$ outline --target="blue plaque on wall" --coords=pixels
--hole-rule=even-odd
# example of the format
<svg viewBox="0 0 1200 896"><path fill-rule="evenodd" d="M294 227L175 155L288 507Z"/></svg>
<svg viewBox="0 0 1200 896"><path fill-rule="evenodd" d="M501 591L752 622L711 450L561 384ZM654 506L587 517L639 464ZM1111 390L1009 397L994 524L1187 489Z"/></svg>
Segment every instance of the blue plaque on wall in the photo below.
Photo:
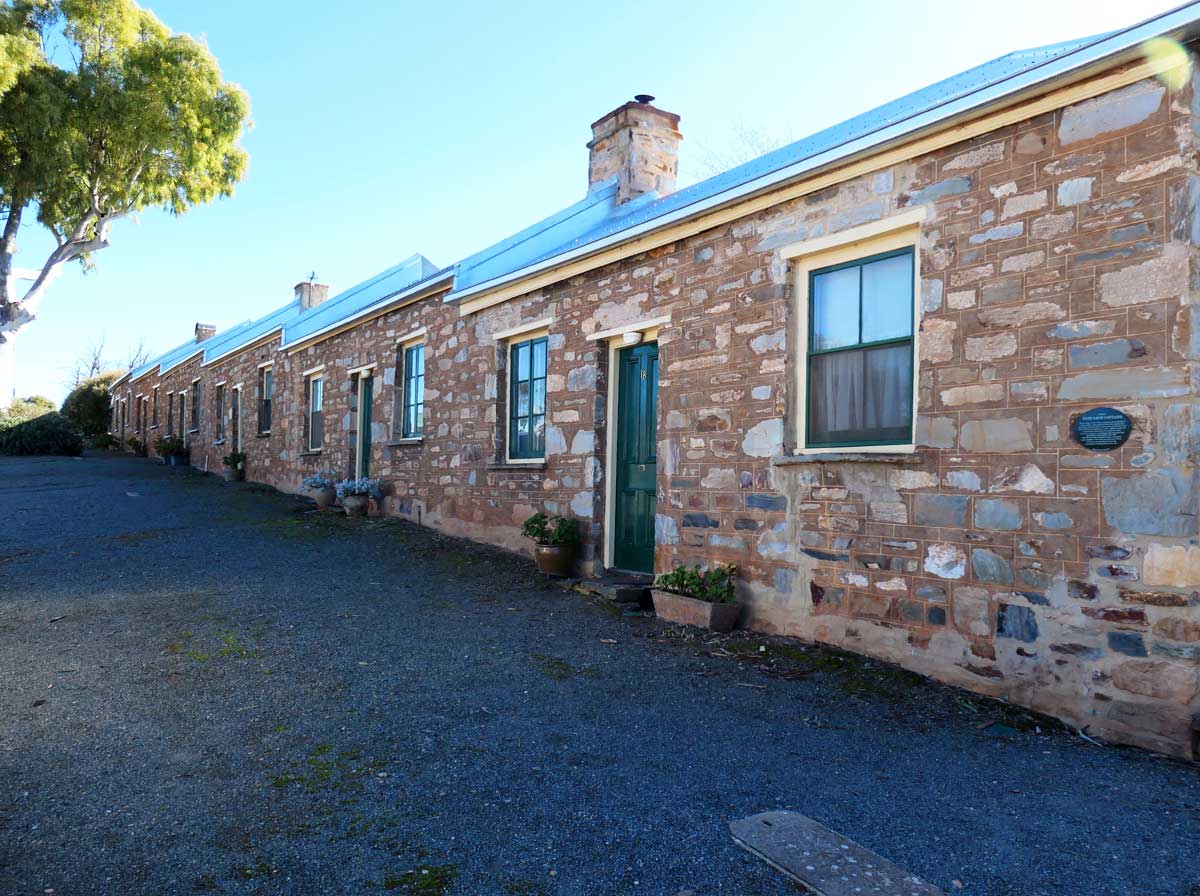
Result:
<svg viewBox="0 0 1200 896"><path fill-rule="evenodd" d="M1095 451L1109 451L1121 447L1128 439L1132 431L1132 422L1127 415L1113 408L1101 407L1086 411L1075 420L1072 429L1075 440L1084 448Z"/></svg>

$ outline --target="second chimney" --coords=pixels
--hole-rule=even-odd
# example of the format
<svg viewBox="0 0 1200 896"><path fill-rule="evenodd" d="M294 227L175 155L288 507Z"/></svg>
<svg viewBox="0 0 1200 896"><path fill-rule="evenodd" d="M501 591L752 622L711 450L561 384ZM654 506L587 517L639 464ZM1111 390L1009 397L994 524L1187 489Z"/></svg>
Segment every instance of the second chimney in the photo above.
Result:
<svg viewBox="0 0 1200 896"><path fill-rule="evenodd" d="M675 191L678 166L678 147L682 137L678 130L679 116L651 106L652 96L640 95L636 99L617 108L592 124L593 139L587 144L590 152L588 177L590 190L600 183L617 176L617 204L622 204L642 194L652 191L665 195Z"/></svg>
<svg viewBox="0 0 1200 896"><path fill-rule="evenodd" d="M199 343L207 340L215 336L217 329L215 325L197 322L195 326L195 342Z"/></svg>
<svg viewBox="0 0 1200 896"><path fill-rule="evenodd" d="M315 283L308 281L303 281L295 285L295 297L299 301L301 310L308 310L321 304L329 298L329 285Z"/></svg>

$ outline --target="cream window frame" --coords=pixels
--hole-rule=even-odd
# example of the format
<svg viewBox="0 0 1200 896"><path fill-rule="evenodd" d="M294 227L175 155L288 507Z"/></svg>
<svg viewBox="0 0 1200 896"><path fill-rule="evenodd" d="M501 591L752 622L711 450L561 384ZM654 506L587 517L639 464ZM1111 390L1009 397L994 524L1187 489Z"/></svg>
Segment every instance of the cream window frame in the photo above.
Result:
<svg viewBox="0 0 1200 896"><path fill-rule="evenodd" d="M915 452L916 422L918 415L920 360L921 285L921 228L926 212L920 208L824 237L792 244L780 250L781 257L792 263L792 347L794 394L789 408L794 425L794 455L844 454L902 454ZM911 440L906 444L820 447L807 447L808 415L807 397L809 356L809 276L812 271L904 248L911 248L913 253L913 355Z"/></svg>

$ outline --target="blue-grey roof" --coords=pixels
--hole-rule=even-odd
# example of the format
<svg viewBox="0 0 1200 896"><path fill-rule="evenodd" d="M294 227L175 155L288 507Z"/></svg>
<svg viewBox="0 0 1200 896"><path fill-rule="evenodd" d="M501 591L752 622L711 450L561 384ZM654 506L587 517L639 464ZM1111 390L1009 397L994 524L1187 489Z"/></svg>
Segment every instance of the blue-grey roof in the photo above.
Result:
<svg viewBox="0 0 1200 896"><path fill-rule="evenodd" d="M197 343L194 337L186 342L144 363L130 372L129 379L133 381L158 368L161 374L183 363L199 354L203 351L203 344Z"/></svg>
<svg viewBox="0 0 1200 896"><path fill-rule="evenodd" d="M709 200L854 140L991 86L1101 39L1102 35L1011 53L890 102L717 175L662 197L651 192L623 205L615 205L615 184L606 184L590 193L584 200L459 263L453 291L445 298L449 302L490 282L502 281L510 274Z"/></svg>
<svg viewBox="0 0 1200 896"><path fill-rule="evenodd" d="M415 254L398 264L350 288L302 314L284 328L283 346L292 345L355 317L367 313L409 287L440 274L442 270L420 254Z"/></svg>
<svg viewBox="0 0 1200 896"><path fill-rule="evenodd" d="M227 356L250 344L274 332L283 330L288 324L298 318L301 312L299 300L296 299L256 320L244 322L212 337L204 342L204 363L208 364Z"/></svg>

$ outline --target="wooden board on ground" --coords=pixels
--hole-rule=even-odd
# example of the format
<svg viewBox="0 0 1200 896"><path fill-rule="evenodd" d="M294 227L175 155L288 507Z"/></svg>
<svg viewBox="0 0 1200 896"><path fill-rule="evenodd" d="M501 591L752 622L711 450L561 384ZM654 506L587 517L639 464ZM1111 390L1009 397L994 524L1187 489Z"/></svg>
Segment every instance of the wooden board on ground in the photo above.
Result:
<svg viewBox="0 0 1200 896"><path fill-rule="evenodd" d="M738 845L761 858L819 896L944 896L942 891L856 843L821 825L809 817L793 812L776 811L762 813L729 823L733 838Z"/></svg>

